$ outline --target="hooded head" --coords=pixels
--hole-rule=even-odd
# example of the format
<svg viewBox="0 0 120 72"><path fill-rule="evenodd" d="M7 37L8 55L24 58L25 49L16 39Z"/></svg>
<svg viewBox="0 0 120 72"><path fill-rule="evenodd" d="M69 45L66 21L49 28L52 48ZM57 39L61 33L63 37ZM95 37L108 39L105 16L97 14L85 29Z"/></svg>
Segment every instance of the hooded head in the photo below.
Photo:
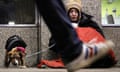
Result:
<svg viewBox="0 0 120 72"><path fill-rule="evenodd" d="M78 22L81 16L80 13L81 15L81 0L67 0L66 4L66 8L68 15L69 16L71 21L74 22Z"/></svg>
<svg viewBox="0 0 120 72"><path fill-rule="evenodd" d="M80 13L81 9L81 0L67 0L66 5L66 7L67 11L72 8L75 8L79 10Z"/></svg>

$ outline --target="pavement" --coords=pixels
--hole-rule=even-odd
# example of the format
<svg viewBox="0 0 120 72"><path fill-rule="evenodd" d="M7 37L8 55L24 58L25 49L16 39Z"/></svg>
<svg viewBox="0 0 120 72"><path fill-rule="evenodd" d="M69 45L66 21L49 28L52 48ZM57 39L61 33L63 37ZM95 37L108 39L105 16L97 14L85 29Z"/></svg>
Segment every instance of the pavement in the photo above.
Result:
<svg viewBox="0 0 120 72"><path fill-rule="evenodd" d="M65 69L49 69L51 68L46 69L32 68L21 69L17 68L0 68L0 72L67 72L67 70ZM109 68L95 69L81 69L75 72L120 72L120 68L118 67L119 68L115 67L117 68Z"/></svg>
<svg viewBox="0 0 120 72"><path fill-rule="evenodd" d="M103 68L99 69L82 69L75 72L120 72L120 68Z"/></svg>

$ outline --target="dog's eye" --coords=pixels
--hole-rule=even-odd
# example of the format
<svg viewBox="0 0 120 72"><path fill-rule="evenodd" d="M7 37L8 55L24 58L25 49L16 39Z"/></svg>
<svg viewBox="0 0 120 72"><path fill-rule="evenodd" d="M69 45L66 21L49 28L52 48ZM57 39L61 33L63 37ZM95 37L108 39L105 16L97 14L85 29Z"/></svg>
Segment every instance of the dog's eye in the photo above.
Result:
<svg viewBox="0 0 120 72"><path fill-rule="evenodd" d="M11 56L13 54L10 53L7 55Z"/></svg>

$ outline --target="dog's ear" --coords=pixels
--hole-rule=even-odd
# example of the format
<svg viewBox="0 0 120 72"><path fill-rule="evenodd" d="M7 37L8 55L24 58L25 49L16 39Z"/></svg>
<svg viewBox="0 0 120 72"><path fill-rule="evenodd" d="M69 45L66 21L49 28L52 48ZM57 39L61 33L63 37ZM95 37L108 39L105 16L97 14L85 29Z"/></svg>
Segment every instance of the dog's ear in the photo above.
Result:
<svg viewBox="0 0 120 72"><path fill-rule="evenodd" d="M10 56L16 52L17 50L18 49L14 48L12 50L8 52L8 56Z"/></svg>
<svg viewBox="0 0 120 72"><path fill-rule="evenodd" d="M12 54L12 52L8 52L8 56L11 56Z"/></svg>
<svg viewBox="0 0 120 72"><path fill-rule="evenodd" d="M17 50L16 46L15 48L12 49L11 52L16 52Z"/></svg>
<svg viewBox="0 0 120 72"><path fill-rule="evenodd" d="M22 56L26 56L26 53L20 52L18 53Z"/></svg>
<svg viewBox="0 0 120 72"><path fill-rule="evenodd" d="M27 52L25 50L24 54L27 55Z"/></svg>

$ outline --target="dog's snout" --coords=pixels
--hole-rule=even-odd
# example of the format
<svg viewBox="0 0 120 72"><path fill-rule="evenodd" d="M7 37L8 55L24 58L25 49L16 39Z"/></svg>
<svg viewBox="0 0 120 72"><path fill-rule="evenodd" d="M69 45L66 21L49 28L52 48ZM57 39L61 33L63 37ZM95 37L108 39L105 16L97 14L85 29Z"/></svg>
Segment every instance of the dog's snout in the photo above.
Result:
<svg viewBox="0 0 120 72"><path fill-rule="evenodd" d="M13 60L15 61L11 64L15 65L18 65L18 60L16 59Z"/></svg>
<svg viewBox="0 0 120 72"><path fill-rule="evenodd" d="M18 66L18 61L19 60L15 59L15 62Z"/></svg>

